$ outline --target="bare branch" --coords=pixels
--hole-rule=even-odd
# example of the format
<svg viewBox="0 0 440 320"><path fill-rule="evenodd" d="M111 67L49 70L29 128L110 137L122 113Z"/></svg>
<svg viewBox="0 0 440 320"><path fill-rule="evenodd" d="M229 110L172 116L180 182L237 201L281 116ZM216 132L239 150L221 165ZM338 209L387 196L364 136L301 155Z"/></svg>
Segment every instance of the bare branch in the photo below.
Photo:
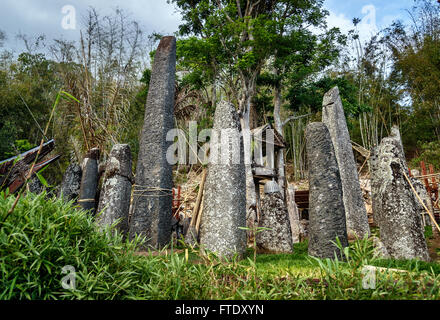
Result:
<svg viewBox="0 0 440 320"><path fill-rule="evenodd" d="M299 116L293 116L289 117L284 121L282 123L282 127L283 127L289 122L293 120L297 120L308 116L312 114L310 113L308 114L307 114Z"/></svg>

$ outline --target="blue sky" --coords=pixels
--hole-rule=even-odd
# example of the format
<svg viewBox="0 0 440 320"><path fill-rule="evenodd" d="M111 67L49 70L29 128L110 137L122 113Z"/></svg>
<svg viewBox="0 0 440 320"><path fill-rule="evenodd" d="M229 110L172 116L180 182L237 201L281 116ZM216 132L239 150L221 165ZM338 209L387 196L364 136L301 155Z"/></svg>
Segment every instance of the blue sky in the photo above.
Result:
<svg viewBox="0 0 440 320"><path fill-rule="evenodd" d="M175 12L174 7L165 0L49 0L1 0L0 9L0 30L6 31L8 38L7 47L16 49L20 47L20 42L15 39L16 34L20 32L30 35L45 34L49 40L60 37L71 40L78 39L79 29L73 30L66 30L62 28L61 22L63 18L62 8L67 5L72 5L75 9L78 24L89 6L93 6L103 13L109 13L112 7L119 7L131 13L133 19L139 21L144 29L148 33L155 31L165 34L170 34L177 30L180 20L179 14ZM413 0L390 0L386 1L372 0L325 0L324 5L330 12L328 22L330 26L337 26L346 32L353 27L351 22L353 17L364 18L358 28L363 38L388 25L395 19L408 20L408 14L403 10L409 8L414 4Z"/></svg>
<svg viewBox="0 0 440 320"><path fill-rule="evenodd" d="M340 27L342 31L346 32L353 28L352 19L355 17L362 19L362 20L358 27L362 39L366 39L370 35L388 26L395 20L401 20L405 22L409 22L409 16L406 10L411 8L414 4L414 0L390 0L386 1L376 0L325 0L324 5L330 13L328 20L329 25Z"/></svg>

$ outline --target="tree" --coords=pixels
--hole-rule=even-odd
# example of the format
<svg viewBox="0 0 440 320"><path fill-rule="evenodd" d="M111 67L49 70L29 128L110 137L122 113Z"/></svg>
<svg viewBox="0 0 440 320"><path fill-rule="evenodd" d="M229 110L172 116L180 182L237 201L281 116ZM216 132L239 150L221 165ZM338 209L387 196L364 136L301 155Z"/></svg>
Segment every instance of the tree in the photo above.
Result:
<svg viewBox="0 0 440 320"><path fill-rule="evenodd" d="M327 34L327 38L313 35L311 28L325 26L324 18L329 13L322 9L323 0L273 0L267 1L245 0L232 1L224 0L174 0L172 1L180 10L184 23L179 27L180 35L188 37L200 46L203 59L192 60L196 69L206 68L214 71L211 81L220 78L222 90L230 100L237 103L241 117L242 130L246 133L250 128L250 117L252 104L257 92L257 80L262 70L269 68L269 73L273 71L272 84L274 88L276 121L275 128L281 129L279 110L281 103L281 89L285 75L290 71L295 72L308 56L312 65L317 66L325 60L317 54L319 49L329 49L325 47L325 41L334 41L330 38L338 33L334 30ZM256 196L250 162L246 161L247 198L248 208L254 210L256 203ZM250 159L250 142L245 134L245 158ZM327 58L333 53L326 53ZM192 58L194 53L188 52ZM285 160L281 159L282 167Z"/></svg>
<svg viewBox="0 0 440 320"><path fill-rule="evenodd" d="M105 155L109 152L113 144L119 142L129 134L126 128L130 127L129 119L132 108L133 98L138 92L146 55L143 49L143 41L142 32L137 22L130 20L122 10L116 9L112 15L102 17L95 9L91 8L83 23L79 44L62 40L55 40L50 49L59 66L59 72L62 78L65 90L77 98L81 103L65 102L61 107L63 113L70 117L58 118L58 128L69 127L71 129L66 138L75 142L77 155L93 147L99 147ZM63 131L58 134L63 135Z"/></svg>
<svg viewBox="0 0 440 320"><path fill-rule="evenodd" d="M415 6L408 12L411 18L411 22L407 27L400 22L396 22L386 29L386 42L392 53L393 66L392 71L394 76L393 80L403 93L408 105L405 118L402 122L402 137L408 150L412 154L420 148L427 152L436 152L425 147L429 145L433 147L440 142L440 98L438 93L440 88L440 5L431 0L417 0Z"/></svg>

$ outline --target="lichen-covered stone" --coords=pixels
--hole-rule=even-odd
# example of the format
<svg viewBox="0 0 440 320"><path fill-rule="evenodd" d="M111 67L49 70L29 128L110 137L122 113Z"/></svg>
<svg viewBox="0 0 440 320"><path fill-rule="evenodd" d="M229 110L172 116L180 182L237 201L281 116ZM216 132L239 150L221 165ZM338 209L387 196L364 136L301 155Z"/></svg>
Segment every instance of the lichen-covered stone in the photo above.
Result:
<svg viewBox="0 0 440 320"><path fill-rule="evenodd" d="M176 54L176 39L170 36L162 38L157 49L154 60L145 111L144 124L141 133L132 206L131 204L130 236L140 235L148 240L143 247L161 248L165 246L171 241L172 223L172 189L173 185L172 172L172 166L167 160L166 153L172 142L166 139L167 133L174 128L174 98Z"/></svg>
<svg viewBox="0 0 440 320"><path fill-rule="evenodd" d="M299 213L298 208L295 202L295 188L294 186L290 184L287 189L286 191L287 199L286 197L287 203L287 207L289 218L290 226L292 237L292 243L296 243L300 242L301 234L301 227L299 219Z"/></svg>
<svg viewBox="0 0 440 320"><path fill-rule="evenodd" d="M28 187L30 192L35 194L39 194L43 192L45 188L44 189L44 185L40 182L39 178L35 175L28 181Z"/></svg>
<svg viewBox="0 0 440 320"><path fill-rule="evenodd" d="M116 144L112 149L109 155L104 176L104 181L101 193L96 220L97 225L103 228L111 225L118 221L116 228L125 235L128 231L128 217L130 205L131 191L132 186L131 179L131 168L132 164L130 147L126 144Z"/></svg>
<svg viewBox="0 0 440 320"><path fill-rule="evenodd" d="M318 122L308 124L306 131L306 143L309 174L309 246L308 251L309 255L321 258L327 258L334 259L336 255L340 260L344 257L334 243L337 237L344 248L348 245L342 186L339 170L329 132L325 124Z"/></svg>
<svg viewBox="0 0 440 320"><path fill-rule="evenodd" d="M356 163L354 157L351 141L347 126L341 99L340 99L338 87L334 87L324 95L323 102L322 117L322 121L327 127L330 133L339 169L343 191L343 198L346 216L347 230L348 236L351 238L357 237L362 238L370 235L367 213L363 199L363 195L360 186Z"/></svg>
<svg viewBox="0 0 440 320"><path fill-rule="evenodd" d="M408 175L408 170L405 159L399 131L397 127L392 128L391 136L384 138L378 146L372 150L372 154L370 159L372 198L374 219L380 230L380 238L386 248L389 255L395 259L414 259L429 260L429 256L423 231L419 208L416 197L405 177L404 174Z"/></svg>
<svg viewBox="0 0 440 320"><path fill-rule="evenodd" d="M82 170L80 166L76 163L71 163L67 168L64 174L60 190L59 197L61 197L66 201L70 201L74 199L75 203L79 196L80 192L81 183L82 175Z"/></svg>
<svg viewBox="0 0 440 320"><path fill-rule="evenodd" d="M280 192L273 193L269 193L265 194L261 201L261 214L258 227L267 229L259 231L256 235L256 243L260 252L275 253L292 253L292 236L287 208Z"/></svg>
<svg viewBox="0 0 440 320"><path fill-rule="evenodd" d="M243 141L240 137L236 143L223 144L218 141L211 144L210 159L204 193L204 205L201 218L200 233L200 243L202 250L209 250L223 257L229 258L235 255L242 256L246 249L246 231L241 228L246 228L246 188ZM219 137L226 132L240 132L240 123L238 115L233 105L222 100L217 106L214 118L213 134ZM224 149L225 145L232 146L229 153ZM215 154L223 155L216 159Z"/></svg>
<svg viewBox="0 0 440 320"><path fill-rule="evenodd" d="M97 201L96 201L99 176L98 173L98 162L100 153L98 148L93 148L86 154L83 161L82 170L83 172L81 182L80 193L78 202L83 210L88 210L94 215L97 205Z"/></svg>
<svg viewBox="0 0 440 320"><path fill-rule="evenodd" d="M433 214L433 207L431 199L424 185L420 180L410 176L410 180L413 185L414 188L428 210ZM417 201L419 214L422 218L422 222L424 223L424 226L430 226L432 225L431 220L428 213L427 214L425 207L419 202L421 201Z"/></svg>
<svg viewBox="0 0 440 320"><path fill-rule="evenodd" d="M389 259L390 257L385 246L381 240L378 237L374 236L370 238L372 239L373 244L374 248L374 255L379 258L385 259Z"/></svg>

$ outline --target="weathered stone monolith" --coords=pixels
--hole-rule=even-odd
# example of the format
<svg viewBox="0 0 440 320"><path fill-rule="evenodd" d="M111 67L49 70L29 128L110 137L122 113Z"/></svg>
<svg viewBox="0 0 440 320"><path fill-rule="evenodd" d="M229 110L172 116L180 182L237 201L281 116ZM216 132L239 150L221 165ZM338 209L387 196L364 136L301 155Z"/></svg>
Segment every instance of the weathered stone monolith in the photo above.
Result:
<svg viewBox="0 0 440 320"><path fill-rule="evenodd" d="M287 208L280 191L276 192L266 192L261 200L261 213L258 226L261 228L268 228L264 230L258 231L256 235L256 241L257 247L260 252L271 253L292 253L292 236ZM273 181L272 183L277 183Z"/></svg>
<svg viewBox="0 0 440 320"><path fill-rule="evenodd" d="M176 41L174 37L168 36L162 38L157 49L154 60L145 111L144 123L141 134L132 206L131 204L130 236L139 235L147 238L145 246L160 248L170 243L172 228L171 222L172 214L172 189L173 185L171 164L166 159L167 150L173 142L166 139L167 133L174 128L174 99L176 52Z"/></svg>
<svg viewBox="0 0 440 320"><path fill-rule="evenodd" d="M408 177L408 170L405 159L399 131L397 127L392 128L391 136L384 138L379 145L373 149L370 161L372 197L374 219L380 230L380 238L386 248L389 255L395 259L414 259L429 260L429 256L422 226L418 203L416 197L404 175L404 172Z"/></svg>
<svg viewBox="0 0 440 320"><path fill-rule="evenodd" d="M348 245L342 186L339 170L334 150L329 131L324 123L315 122L308 125L306 129L306 143L309 173L309 246L308 251L309 255L321 258L327 258L334 259L336 255L339 259L343 258L342 254L335 244L338 237L343 247Z"/></svg>
<svg viewBox="0 0 440 320"><path fill-rule="evenodd" d="M419 179L410 176L410 180L413 185L413 186L420 198L431 213L433 213L433 207L431 199L424 185ZM418 200L418 207L421 218L422 218L423 226L432 226L431 221L429 215L426 211L425 207ZM437 230L436 227L435 230Z"/></svg>
<svg viewBox="0 0 440 320"><path fill-rule="evenodd" d="M75 163L71 163L67 168L64 174L60 190L59 197L61 197L66 201L70 201L72 200L77 201L80 193L81 182L82 178L82 170L79 164Z"/></svg>
<svg viewBox="0 0 440 320"><path fill-rule="evenodd" d="M217 136L211 144L210 149L210 159L204 192L204 206L201 218L200 235L200 245L203 250L211 251L222 257L230 258L236 254L241 257L246 249L246 231L240 228L246 227L246 185L243 144L243 140L239 135L241 127L239 117L233 105L222 100L216 107L212 137ZM230 139L226 139L229 134Z"/></svg>
<svg viewBox="0 0 440 320"><path fill-rule="evenodd" d="M363 195L360 187L358 174L346 121L338 87L334 87L324 95L323 102L322 117L322 121L327 127L330 133L339 169L343 191L343 198L346 215L347 231L349 237L352 238L356 236L360 238L370 235L367 213L363 199Z"/></svg>
<svg viewBox="0 0 440 320"><path fill-rule="evenodd" d="M93 148L85 155L82 166L82 177L81 182L80 193L78 202L82 209L87 210L94 214L97 206L96 200L98 183L99 176L98 171L98 164L99 156L100 152L98 148Z"/></svg>
<svg viewBox="0 0 440 320"><path fill-rule="evenodd" d="M289 219L292 237L292 243L296 243L300 242L301 228L300 222L299 219L299 213L298 208L295 202L295 189L294 185L290 184L289 184L286 191L287 209L288 209Z"/></svg>
<svg viewBox="0 0 440 320"><path fill-rule="evenodd" d="M103 186L101 191L98 209L98 214L96 218L96 223L102 228L113 224L119 220L119 222L116 227L122 234L127 234L128 230L128 217L130 205L132 182L132 169L131 152L130 147L126 144L115 144L112 149L107 160Z"/></svg>

